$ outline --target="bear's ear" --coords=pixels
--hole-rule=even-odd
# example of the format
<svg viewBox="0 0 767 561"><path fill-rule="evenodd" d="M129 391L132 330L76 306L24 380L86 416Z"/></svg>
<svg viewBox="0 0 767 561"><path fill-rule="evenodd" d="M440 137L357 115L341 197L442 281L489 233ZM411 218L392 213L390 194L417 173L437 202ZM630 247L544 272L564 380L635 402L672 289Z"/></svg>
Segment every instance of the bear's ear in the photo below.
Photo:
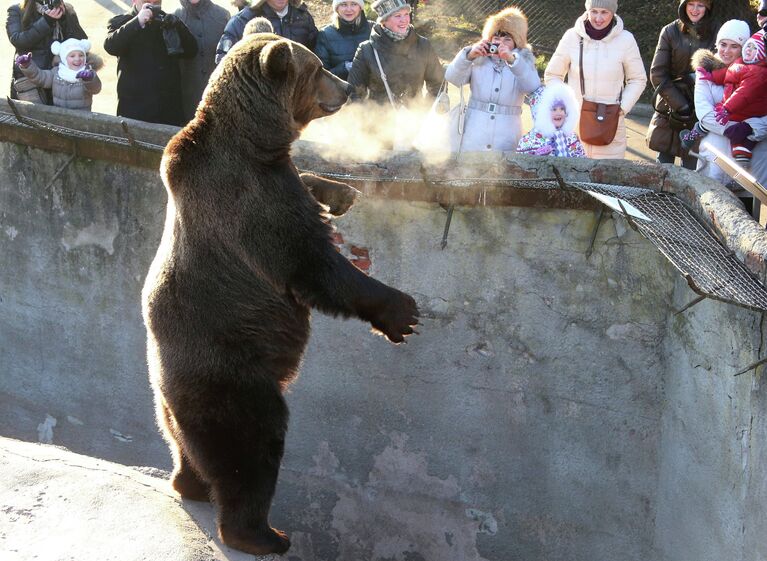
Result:
<svg viewBox="0 0 767 561"><path fill-rule="evenodd" d="M262 75L271 79L285 79L292 67L293 55L290 45L286 40L269 42L261 51L259 59Z"/></svg>

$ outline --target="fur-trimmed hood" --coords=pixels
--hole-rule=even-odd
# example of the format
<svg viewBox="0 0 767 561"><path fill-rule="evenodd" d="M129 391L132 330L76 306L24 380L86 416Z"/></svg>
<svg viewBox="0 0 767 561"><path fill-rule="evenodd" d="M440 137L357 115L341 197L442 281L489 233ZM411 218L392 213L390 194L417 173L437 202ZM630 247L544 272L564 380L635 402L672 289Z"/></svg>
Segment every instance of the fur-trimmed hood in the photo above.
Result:
<svg viewBox="0 0 767 561"><path fill-rule="evenodd" d="M483 39L488 40L499 31L503 31L511 35L517 48L527 48L532 50L527 41L528 23L527 18L519 8L515 7L509 7L489 17L485 23L482 34Z"/></svg>
<svg viewBox="0 0 767 561"><path fill-rule="evenodd" d="M725 68L728 66L714 53L707 49L700 49L694 53L691 59L691 68L693 71L700 67L701 67L710 72L719 69Z"/></svg>
<svg viewBox="0 0 767 561"><path fill-rule="evenodd" d="M560 100L564 103L567 115L564 124L560 130L567 135L575 131L579 118L579 104L571 87L564 83L558 82L553 82L547 86L539 88L529 96L529 100L534 121L534 128L546 138L553 136L557 130L550 119L550 110L555 101Z"/></svg>

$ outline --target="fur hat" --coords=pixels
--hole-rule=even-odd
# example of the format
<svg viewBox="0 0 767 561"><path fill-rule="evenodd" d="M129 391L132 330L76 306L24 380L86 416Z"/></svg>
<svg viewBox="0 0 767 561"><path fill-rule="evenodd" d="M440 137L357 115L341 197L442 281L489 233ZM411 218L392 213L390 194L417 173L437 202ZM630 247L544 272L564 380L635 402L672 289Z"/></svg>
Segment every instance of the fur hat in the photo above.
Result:
<svg viewBox="0 0 767 561"><path fill-rule="evenodd" d="M716 40L717 45L723 39L731 40L742 46L747 41L751 34L749 25L745 21L732 19L725 22L719 29Z"/></svg>
<svg viewBox="0 0 767 561"><path fill-rule="evenodd" d="M613 13L617 13L618 4L618 0L586 0L585 5L586 12L594 8L599 9L605 9L610 11Z"/></svg>
<svg viewBox="0 0 767 561"><path fill-rule="evenodd" d="M344 2L349 1L354 2L358 4L363 11L364 9L364 0L333 0L332 4L332 8L334 12L335 12L340 4Z"/></svg>
<svg viewBox="0 0 767 561"><path fill-rule="evenodd" d="M497 33L502 31L509 34L512 38L517 48L524 48L528 47L527 35L528 27L527 18L519 8L515 7L510 7L490 16L486 21L483 29L482 36L485 40L489 40Z"/></svg>
<svg viewBox="0 0 767 561"><path fill-rule="evenodd" d="M80 51L86 54L90 50L91 44L86 38L82 40L71 38L62 42L54 41L51 45L51 52L55 55L59 56L60 60L65 61L68 54L73 51Z"/></svg>
<svg viewBox="0 0 767 561"><path fill-rule="evenodd" d="M765 51L765 44L764 40L765 36L765 32L761 30L752 35L743 45L743 55L742 53L743 62L747 64L754 64L764 62L767 58ZM755 51L755 55L747 60L745 53L747 47L752 47Z"/></svg>
<svg viewBox="0 0 767 561"><path fill-rule="evenodd" d="M380 23L396 12L404 8L412 9L407 0L376 0L371 6L378 16L377 22Z"/></svg>

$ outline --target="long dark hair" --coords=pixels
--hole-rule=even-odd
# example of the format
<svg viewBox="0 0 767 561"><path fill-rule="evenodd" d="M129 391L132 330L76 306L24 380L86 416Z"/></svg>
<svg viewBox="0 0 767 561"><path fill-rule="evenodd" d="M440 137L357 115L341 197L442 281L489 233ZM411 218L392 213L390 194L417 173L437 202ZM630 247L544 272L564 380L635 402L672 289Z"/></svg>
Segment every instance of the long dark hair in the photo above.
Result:
<svg viewBox="0 0 767 561"><path fill-rule="evenodd" d="M25 30L29 28L39 17L37 9L37 0L22 0L19 6L23 13L22 20L22 28Z"/></svg>
<svg viewBox="0 0 767 561"><path fill-rule="evenodd" d="M693 25L686 13L686 6L688 1L681 2L678 8L678 15L679 19L682 23L682 33L695 34L704 42L711 41L715 38L715 33L718 28L717 22L714 17L714 0L710 3L711 7L706 9L706 12L697 25Z"/></svg>

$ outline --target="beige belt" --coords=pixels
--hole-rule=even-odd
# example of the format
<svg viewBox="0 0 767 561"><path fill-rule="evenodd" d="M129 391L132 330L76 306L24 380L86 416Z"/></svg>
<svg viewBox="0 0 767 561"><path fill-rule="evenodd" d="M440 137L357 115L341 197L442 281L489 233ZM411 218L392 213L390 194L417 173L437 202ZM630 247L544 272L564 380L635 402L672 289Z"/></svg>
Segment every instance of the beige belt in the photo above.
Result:
<svg viewBox="0 0 767 561"><path fill-rule="evenodd" d="M470 99L468 103L468 107L474 109L493 114L504 115L522 115L522 108L519 106L511 106L492 103L486 103Z"/></svg>

